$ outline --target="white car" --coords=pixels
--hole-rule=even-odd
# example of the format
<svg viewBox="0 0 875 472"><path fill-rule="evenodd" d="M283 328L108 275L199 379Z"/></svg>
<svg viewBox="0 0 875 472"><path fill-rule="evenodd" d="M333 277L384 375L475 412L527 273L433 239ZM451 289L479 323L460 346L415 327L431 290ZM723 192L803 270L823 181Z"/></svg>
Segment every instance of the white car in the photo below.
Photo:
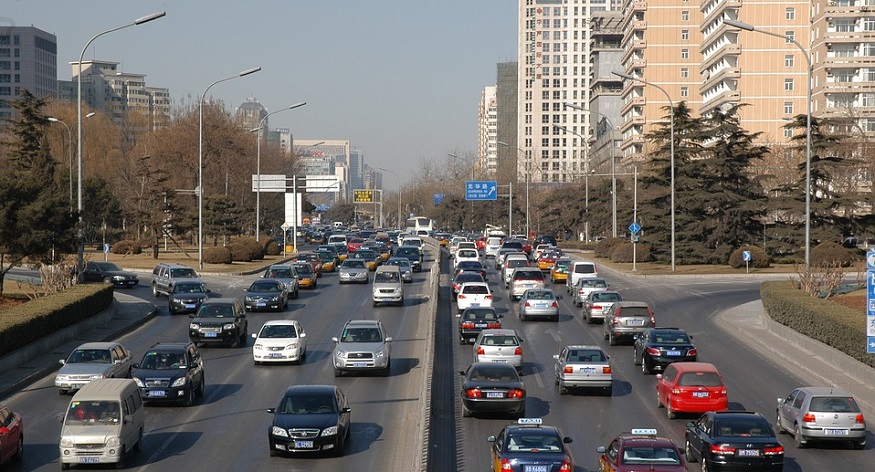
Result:
<svg viewBox="0 0 875 472"><path fill-rule="evenodd" d="M458 266L460 262L465 261L473 261L480 262L479 253L476 249L463 249L458 250L455 254L453 263L454 269Z"/></svg>
<svg viewBox="0 0 875 472"><path fill-rule="evenodd" d="M487 282L467 282L462 284L456 299L458 313L462 313L466 308L473 307L492 307L493 300L493 296Z"/></svg>
<svg viewBox="0 0 875 472"><path fill-rule="evenodd" d="M496 257L499 250L502 244L502 238L495 236L491 236L487 238L485 247L484 248L484 254L486 258L492 257Z"/></svg>
<svg viewBox="0 0 875 472"><path fill-rule="evenodd" d="M298 320L272 320L266 322L258 332L250 335L254 339L253 350L253 360L255 365L263 363L290 362L302 363L306 356L306 348L307 344L306 335Z"/></svg>
<svg viewBox="0 0 875 472"><path fill-rule="evenodd" d="M612 395L612 370L609 360L609 356L596 345L571 345L563 348L559 354L552 357L556 360L554 367L555 382L559 387L559 395L563 395L571 388L599 388L607 396Z"/></svg>
<svg viewBox="0 0 875 472"><path fill-rule="evenodd" d="M454 257L455 253L459 248L459 244L467 241L467 238L458 236L454 236L451 240L448 248L450 257Z"/></svg>

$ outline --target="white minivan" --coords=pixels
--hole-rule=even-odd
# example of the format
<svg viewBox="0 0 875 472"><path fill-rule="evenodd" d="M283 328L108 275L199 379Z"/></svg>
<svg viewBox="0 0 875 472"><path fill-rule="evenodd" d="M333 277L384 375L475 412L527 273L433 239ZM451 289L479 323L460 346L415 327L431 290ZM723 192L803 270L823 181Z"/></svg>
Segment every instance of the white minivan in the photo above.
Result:
<svg viewBox="0 0 875 472"><path fill-rule="evenodd" d="M94 379L76 392L63 415L59 447L61 469L67 469L72 465L88 465L114 463L122 469L127 454L140 449L144 432L144 408L138 387L132 379Z"/></svg>
<svg viewBox="0 0 875 472"><path fill-rule="evenodd" d="M597 278L599 275L597 266L594 262L588 261L574 261L569 269L566 281L566 289L570 295L572 293L572 289L581 278Z"/></svg>

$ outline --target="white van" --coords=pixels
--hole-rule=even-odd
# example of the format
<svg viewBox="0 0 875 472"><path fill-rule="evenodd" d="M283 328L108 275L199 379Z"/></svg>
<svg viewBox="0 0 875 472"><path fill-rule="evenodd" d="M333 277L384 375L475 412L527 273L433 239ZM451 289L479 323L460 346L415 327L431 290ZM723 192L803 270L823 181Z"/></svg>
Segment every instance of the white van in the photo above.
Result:
<svg viewBox="0 0 875 472"><path fill-rule="evenodd" d="M346 235L342 234L334 234L329 236L327 244L332 245L339 245L346 246L347 242Z"/></svg>
<svg viewBox="0 0 875 472"><path fill-rule="evenodd" d="M85 465L115 463L122 469L127 454L140 449L144 432L144 408L138 387L132 379L113 379L94 379L76 392L62 418L62 427L59 448L61 469L67 469L72 465Z"/></svg>
<svg viewBox="0 0 875 472"><path fill-rule="evenodd" d="M377 267L374 277L372 292L372 298L374 307L381 303L393 303L403 306L404 302L403 285L401 272L399 266L389 265L385 265Z"/></svg>
<svg viewBox="0 0 875 472"><path fill-rule="evenodd" d="M588 261L574 261L569 269L566 281L566 289L570 295L572 292L572 288L576 285L577 281L583 278L597 278L599 275L597 266L594 262Z"/></svg>

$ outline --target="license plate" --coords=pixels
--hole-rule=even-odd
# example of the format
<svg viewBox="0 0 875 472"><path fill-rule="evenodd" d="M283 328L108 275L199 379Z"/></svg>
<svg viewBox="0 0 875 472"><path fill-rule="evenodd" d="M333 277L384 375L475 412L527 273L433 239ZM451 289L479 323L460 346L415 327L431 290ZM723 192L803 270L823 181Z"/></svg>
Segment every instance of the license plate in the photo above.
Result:
<svg viewBox="0 0 875 472"><path fill-rule="evenodd" d="M297 449L312 449L313 447L313 441L295 441L294 446Z"/></svg>
<svg viewBox="0 0 875 472"><path fill-rule="evenodd" d="M533 288L536 286L533 284L524 284L524 287L527 288Z"/></svg>
<svg viewBox="0 0 875 472"><path fill-rule="evenodd" d="M538 308L546 308L547 306L547 304L545 303L537 303L536 306Z"/></svg>
<svg viewBox="0 0 875 472"><path fill-rule="evenodd" d="M504 398L504 394L501 392L486 392L486 397L489 398Z"/></svg>
<svg viewBox="0 0 875 472"><path fill-rule="evenodd" d="M751 457L757 457L760 455L760 451L755 449L738 449L736 453L738 456Z"/></svg>
<svg viewBox="0 0 875 472"><path fill-rule="evenodd" d="M580 367L580 372L586 374L594 374L596 371L597 370L593 367L582 367L581 369Z"/></svg>
<svg viewBox="0 0 875 472"><path fill-rule="evenodd" d="M849 431L845 429L826 429L825 428L824 433L830 435L848 435Z"/></svg>
<svg viewBox="0 0 875 472"><path fill-rule="evenodd" d="M479 307L480 305L480 303L471 303L470 306L473 307Z"/></svg>
<svg viewBox="0 0 875 472"><path fill-rule="evenodd" d="M194 304L186 304L183 306L187 309L195 309L196 307L196 305Z"/></svg>
<svg viewBox="0 0 875 472"><path fill-rule="evenodd" d="M709 392L693 392L693 397L696 398L708 398L709 396Z"/></svg>
<svg viewBox="0 0 875 472"><path fill-rule="evenodd" d="M487 324L474 324L475 328L486 328L487 326Z"/></svg>
<svg viewBox="0 0 875 472"><path fill-rule="evenodd" d="M352 363L353 368L354 367L367 367L368 365L367 363L361 362L356 362Z"/></svg>
<svg viewBox="0 0 875 472"><path fill-rule="evenodd" d="M630 326L643 326L644 324L644 320L642 319L631 319L627 321L627 325Z"/></svg>
<svg viewBox="0 0 875 472"><path fill-rule="evenodd" d="M527 465L529 466L524 466L524 472L549 472L549 470L547 465Z"/></svg>
<svg viewBox="0 0 875 472"><path fill-rule="evenodd" d="M161 390L151 390L153 391L148 391L148 396L151 397L165 397L166 393L165 391Z"/></svg>
<svg viewBox="0 0 875 472"><path fill-rule="evenodd" d="M493 359L492 362L495 363L506 363L509 361L502 359Z"/></svg>
<svg viewBox="0 0 875 472"><path fill-rule="evenodd" d="M666 351L665 354L666 356L673 357L681 356L683 354L679 351L671 350L673 351Z"/></svg>
<svg viewBox="0 0 875 472"><path fill-rule="evenodd" d="M217 337L218 333L204 333L204 336L208 338L213 338Z"/></svg>
<svg viewBox="0 0 875 472"><path fill-rule="evenodd" d="M80 457L79 460L80 463L98 463L100 462L100 458L98 457Z"/></svg>
<svg viewBox="0 0 875 472"><path fill-rule="evenodd" d="M270 353L269 356L269 358L278 359L276 358L280 358L283 356L279 353Z"/></svg>
<svg viewBox="0 0 875 472"><path fill-rule="evenodd" d="M257 305L255 306L262 307L266 306L266 303L263 302L259 302L255 304Z"/></svg>

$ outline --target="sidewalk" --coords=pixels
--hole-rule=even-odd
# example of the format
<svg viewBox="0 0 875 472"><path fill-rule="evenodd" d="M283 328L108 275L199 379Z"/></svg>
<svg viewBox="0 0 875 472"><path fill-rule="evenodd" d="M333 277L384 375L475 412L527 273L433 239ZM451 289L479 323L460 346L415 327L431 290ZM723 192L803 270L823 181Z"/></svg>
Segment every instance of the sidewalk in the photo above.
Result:
<svg viewBox="0 0 875 472"><path fill-rule="evenodd" d="M58 332L49 335L21 349L0 358L0 372L4 373L0 378L0 398L4 399L19 391L29 384L59 369L59 359L66 357L74 349L84 342L108 341L115 339L139 327L157 314L158 310L153 304L116 290L112 305L93 317L70 326Z"/></svg>

